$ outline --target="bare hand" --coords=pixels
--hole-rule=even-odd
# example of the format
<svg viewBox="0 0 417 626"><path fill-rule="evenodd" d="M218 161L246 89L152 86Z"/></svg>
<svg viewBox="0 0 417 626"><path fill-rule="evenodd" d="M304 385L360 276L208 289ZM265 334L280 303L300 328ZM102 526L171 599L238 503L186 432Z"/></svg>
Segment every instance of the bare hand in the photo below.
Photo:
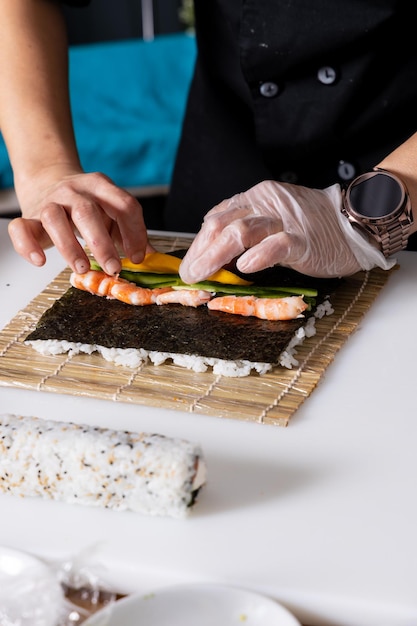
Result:
<svg viewBox="0 0 417 626"><path fill-rule="evenodd" d="M44 176L37 180L33 180L30 188L18 194L22 210L22 216L11 221L9 225L9 234L15 249L23 258L35 265L42 266L46 260L44 250L54 245L71 268L79 274L89 270L89 260L78 238L83 239L96 260L107 273L114 274L120 271L120 252L135 262L141 262L147 250L147 234L141 205L131 194L115 185L107 176L99 173L77 173L58 178L55 172L53 181Z"/></svg>

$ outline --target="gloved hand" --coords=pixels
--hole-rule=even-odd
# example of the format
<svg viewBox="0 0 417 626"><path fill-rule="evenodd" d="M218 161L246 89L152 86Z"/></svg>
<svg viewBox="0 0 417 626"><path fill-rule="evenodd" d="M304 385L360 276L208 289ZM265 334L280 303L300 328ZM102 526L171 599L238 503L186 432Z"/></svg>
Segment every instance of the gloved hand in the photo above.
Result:
<svg viewBox="0 0 417 626"><path fill-rule="evenodd" d="M340 186L336 184L323 190L313 189L301 186L271 181L263 181L247 191L222 202L207 213L202 226L180 266L180 275L183 281L191 283L206 279L210 275L237 257L237 270L246 273L252 273L278 264L289 267L303 274L318 277L338 277L350 275L362 269L367 270L377 266L387 270L395 264L395 260L387 260L379 250L353 228L347 218L341 213L342 195Z"/></svg>

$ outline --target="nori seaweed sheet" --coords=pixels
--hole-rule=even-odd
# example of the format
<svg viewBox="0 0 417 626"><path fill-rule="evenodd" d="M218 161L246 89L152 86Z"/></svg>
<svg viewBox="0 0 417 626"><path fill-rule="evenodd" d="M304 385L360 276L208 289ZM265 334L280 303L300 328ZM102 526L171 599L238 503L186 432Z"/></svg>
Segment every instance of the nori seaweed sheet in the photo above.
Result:
<svg viewBox="0 0 417 626"><path fill-rule="evenodd" d="M209 310L205 305L196 308L174 304L162 305L132 306L116 300L101 297L70 287L67 292L42 315L35 330L27 336L25 340L54 340L95 344L110 348L141 348L154 351L204 356L228 360L238 360L243 359L255 362L277 363L281 354L297 329L305 323L306 317L288 321L270 321ZM276 284L284 284L283 276L278 283L276 275L272 282ZM269 283L269 276L267 272L265 284ZM291 284L296 284L294 275ZM316 285L323 282L315 280Z"/></svg>

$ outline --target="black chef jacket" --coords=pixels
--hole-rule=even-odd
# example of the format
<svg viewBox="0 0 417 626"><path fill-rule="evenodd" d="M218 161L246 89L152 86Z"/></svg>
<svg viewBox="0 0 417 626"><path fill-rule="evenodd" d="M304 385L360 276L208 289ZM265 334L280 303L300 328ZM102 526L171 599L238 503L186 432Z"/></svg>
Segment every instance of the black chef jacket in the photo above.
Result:
<svg viewBox="0 0 417 626"><path fill-rule="evenodd" d="M165 216L166 226L170 230L194 232L198 230L205 213L216 203L265 179L274 179L320 188L339 182L346 183L361 172L368 170L417 130L417 47L414 42L414 22L409 1L399 0L195 0L195 9L198 55L190 92Z"/></svg>

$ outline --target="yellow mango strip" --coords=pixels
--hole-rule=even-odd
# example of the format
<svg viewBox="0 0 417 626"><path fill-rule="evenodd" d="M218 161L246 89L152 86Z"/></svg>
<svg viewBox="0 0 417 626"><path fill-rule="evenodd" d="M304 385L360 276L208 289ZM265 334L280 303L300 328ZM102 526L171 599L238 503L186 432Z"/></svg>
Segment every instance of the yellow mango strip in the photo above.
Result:
<svg viewBox="0 0 417 626"><path fill-rule="evenodd" d="M121 259L122 268L128 270L142 272L149 272L165 274L178 274L181 261L178 257L164 253L156 252L152 252L147 254L142 262L138 264L132 263L129 259L125 258Z"/></svg>
<svg viewBox="0 0 417 626"><path fill-rule="evenodd" d="M218 282L223 284L236 285L250 285L254 283L252 281L248 281L233 273L225 269L221 269L216 272L207 278L206 281Z"/></svg>
<svg viewBox="0 0 417 626"><path fill-rule="evenodd" d="M163 274L178 274L181 261L181 259L173 255L157 252L153 252L146 255L144 259L141 263L137 264L132 263L129 259L125 258L121 259L122 268L127 270L141 272L147 272ZM238 285L251 285L252 283L225 269L221 269L206 279L207 281L218 282L223 284Z"/></svg>

